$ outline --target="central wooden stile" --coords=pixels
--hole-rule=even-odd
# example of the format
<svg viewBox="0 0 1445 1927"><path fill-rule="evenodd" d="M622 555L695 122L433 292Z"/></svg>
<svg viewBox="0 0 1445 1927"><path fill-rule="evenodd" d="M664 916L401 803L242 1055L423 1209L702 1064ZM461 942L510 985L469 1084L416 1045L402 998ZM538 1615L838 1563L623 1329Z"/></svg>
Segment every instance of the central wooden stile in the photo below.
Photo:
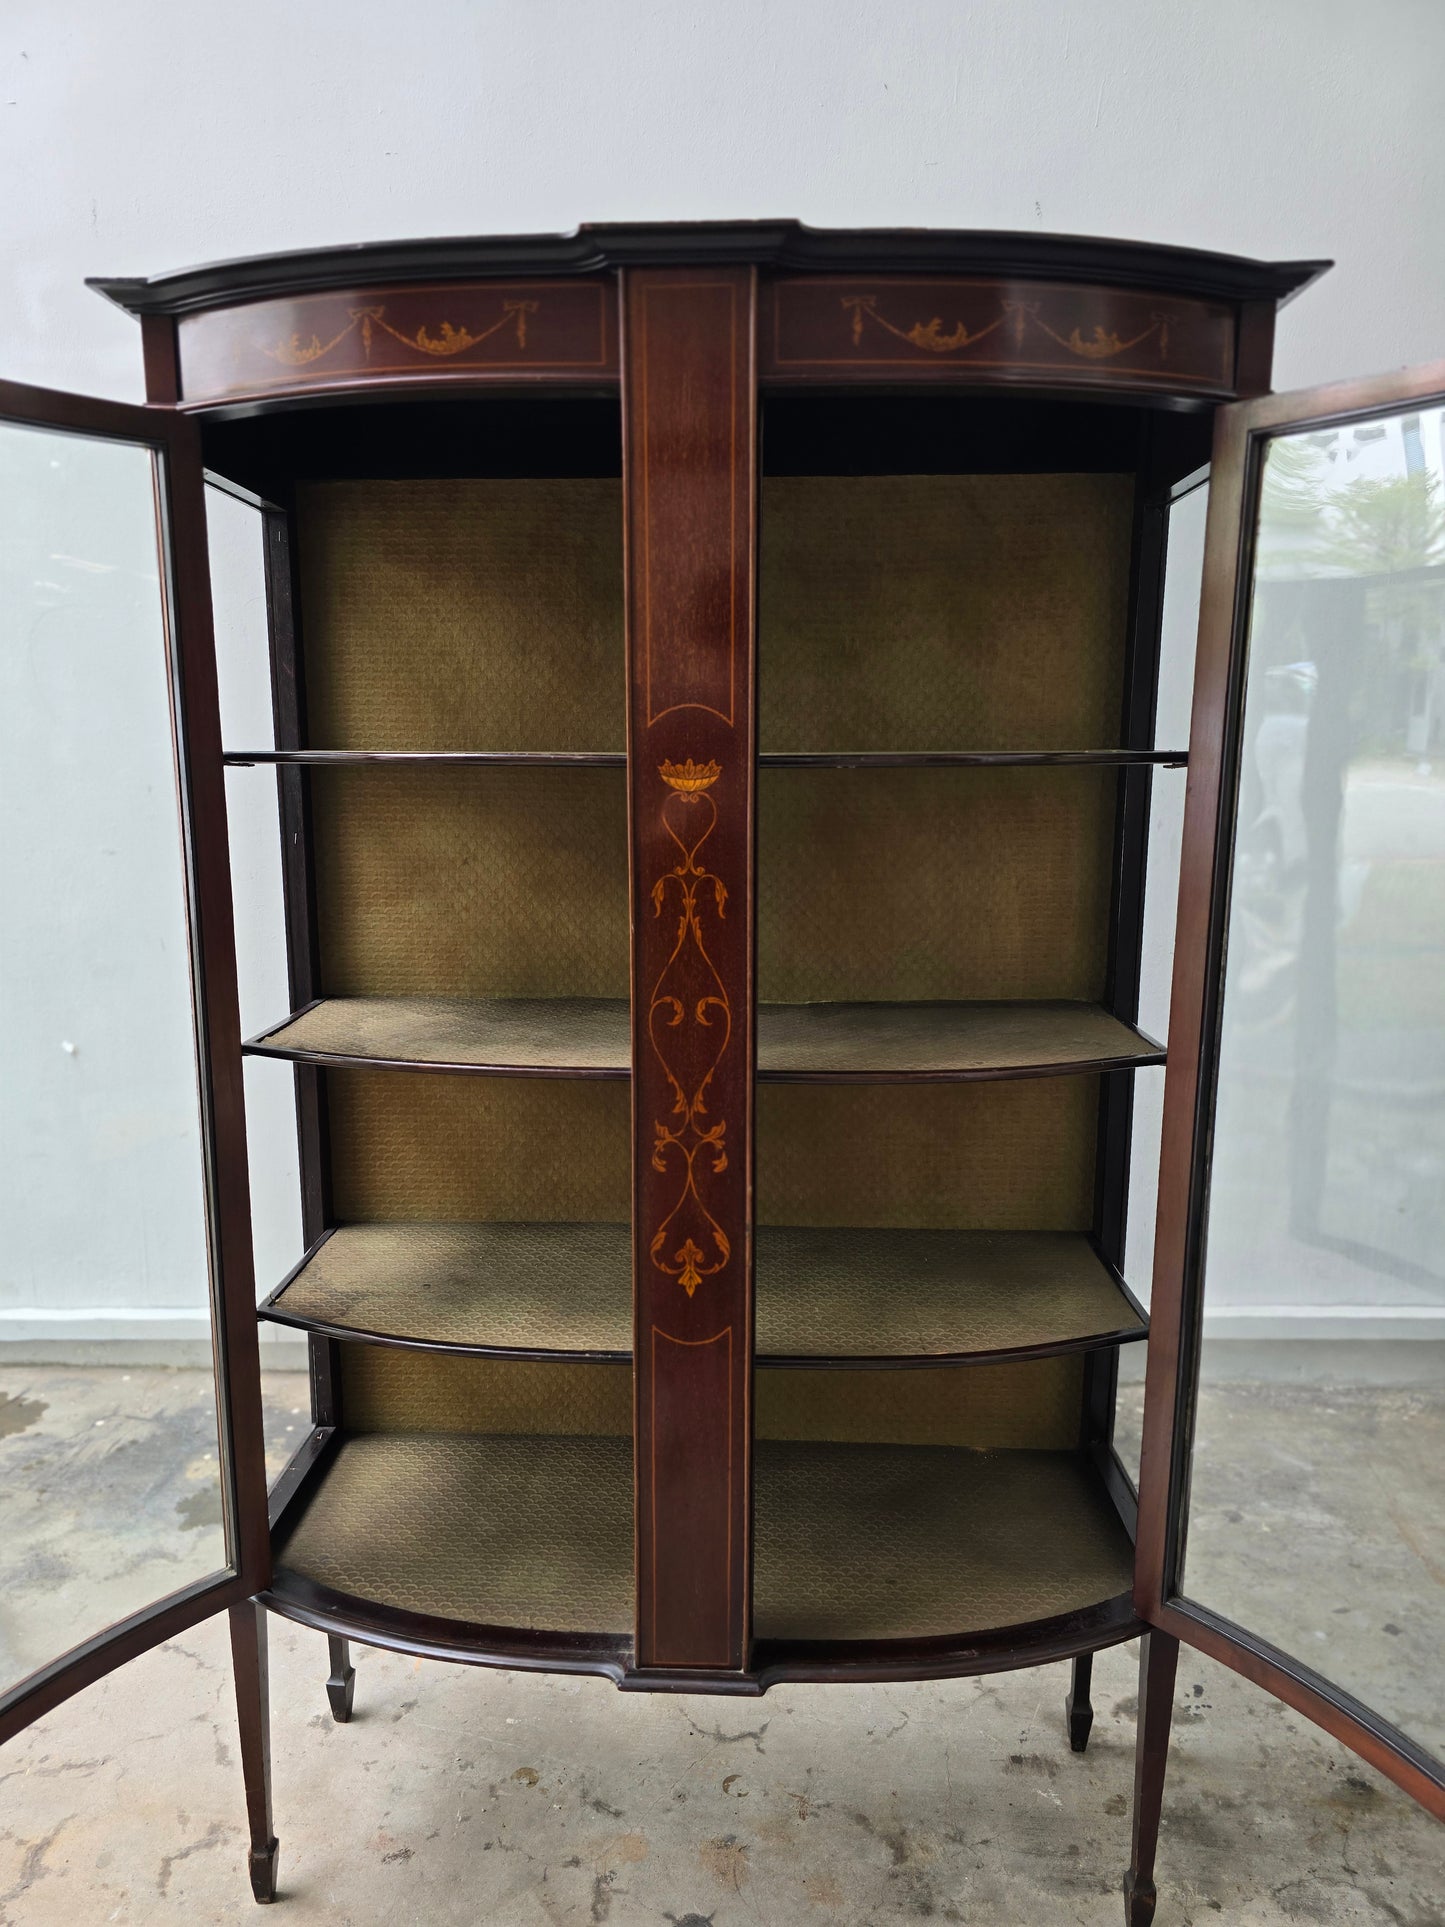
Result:
<svg viewBox="0 0 1445 1927"><path fill-rule="evenodd" d="M756 276L750 268L627 270L622 280L629 713L629 798L632 881L632 1062L636 1496L636 1668L741 1671L749 1646L753 1318L752 1235L754 1026L755 338Z"/></svg>

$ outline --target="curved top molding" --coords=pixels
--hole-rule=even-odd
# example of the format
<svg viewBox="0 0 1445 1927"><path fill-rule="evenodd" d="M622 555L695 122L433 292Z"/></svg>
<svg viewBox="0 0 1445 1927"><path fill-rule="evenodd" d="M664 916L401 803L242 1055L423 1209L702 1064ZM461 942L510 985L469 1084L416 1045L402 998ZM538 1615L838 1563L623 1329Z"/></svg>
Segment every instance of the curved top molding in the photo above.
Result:
<svg viewBox="0 0 1445 1927"><path fill-rule="evenodd" d="M1226 301L1287 300L1332 265L1329 261L1264 262L1233 255L1140 242L1007 231L922 229L814 229L794 221L584 224L570 234L423 239L351 245L250 257L148 277L92 277L86 282L132 314L177 315L280 296L386 284L592 274L622 267L695 263L756 265L766 269L854 274L926 272L1115 285Z"/></svg>

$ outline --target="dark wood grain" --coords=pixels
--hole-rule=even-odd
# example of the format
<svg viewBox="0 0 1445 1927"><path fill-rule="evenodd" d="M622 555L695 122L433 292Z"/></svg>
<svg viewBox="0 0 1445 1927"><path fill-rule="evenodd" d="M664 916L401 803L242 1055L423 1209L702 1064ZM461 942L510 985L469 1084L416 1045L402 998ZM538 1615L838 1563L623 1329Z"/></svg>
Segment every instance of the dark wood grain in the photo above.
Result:
<svg viewBox="0 0 1445 1927"><path fill-rule="evenodd" d="M1269 393L1271 389L1277 306L1273 300L1253 299L1241 303L1239 311L1234 389L1239 399L1248 399Z"/></svg>
<svg viewBox="0 0 1445 1927"><path fill-rule="evenodd" d="M983 381L1045 384L1055 390L1107 388L1132 393L1159 390L1223 397L1233 393L1237 315L1233 305L1108 286L1029 280L811 275L773 281L763 294L759 378L765 382L957 382L964 371Z"/></svg>
<svg viewBox="0 0 1445 1927"><path fill-rule="evenodd" d="M200 1621L226 1609L246 1593L240 1577L231 1573L209 1577L180 1589L103 1630L25 1677L0 1695L0 1746L47 1712L118 1667L181 1634Z"/></svg>
<svg viewBox="0 0 1445 1927"><path fill-rule="evenodd" d="M221 1335L219 1355L224 1383L220 1418L230 1484L229 1539L242 1580L253 1594L270 1581L270 1563L250 1196L231 869L210 585L200 434L194 423L172 415L161 489L166 566L173 586L168 646L189 912L193 1010L198 1060L207 1221L214 1313Z"/></svg>
<svg viewBox="0 0 1445 1927"><path fill-rule="evenodd" d="M174 407L180 400L180 382L175 319L170 315L150 314L141 317L143 359L146 400L150 406Z"/></svg>
<svg viewBox="0 0 1445 1927"><path fill-rule="evenodd" d="M354 1705L355 1670L350 1661L348 1640L344 1637L333 1634L328 1636L330 1672L326 1685L329 1706L335 1723L349 1723Z"/></svg>
<svg viewBox="0 0 1445 1927"><path fill-rule="evenodd" d="M278 1847L273 1827L270 1733L268 1634L266 1612L260 1602L250 1598L231 1606L229 1614L234 1679L249 1834L248 1869L254 1899L263 1905L275 1901Z"/></svg>
<svg viewBox="0 0 1445 1927"><path fill-rule="evenodd" d="M1071 1750L1079 1754L1086 1750L1095 1712L1090 1697L1092 1677L1093 1653L1088 1652L1076 1655L1072 1663L1070 1688L1065 1703L1066 1726Z"/></svg>
<svg viewBox="0 0 1445 1927"><path fill-rule="evenodd" d="M857 274L933 273L1011 280L1020 277L1171 292L1215 301L1287 300L1332 265L1326 261L1264 262L1215 252L1124 240L1013 231L906 228L816 229L793 220L588 224L566 234L421 239L303 250L240 259L149 277L91 277L86 284L133 313L178 314L301 293L421 283L599 274L607 270L672 265L753 265L780 273L795 270Z"/></svg>
<svg viewBox="0 0 1445 1927"><path fill-rule="evenodd" d="M743 1669L748 1648L752 1336L754 689L755 278L749 269L671 269L623 275L624 477L628 527L629 813L634 906L632 994L637 1611L636 1663L645 1668Z"/></svg>
<svg viewBox="0 0 1445 1927"><path fill-rule="evenodd" d="M344 291L289 296L184 315L178 325L181 397L186 404L226 402L244 396L309 392L369 383L403 384L499 380L527 383L617 381L614 291L605 277L584 280L406 286L358 284Z"/></svg>
<svg viewBox="0 0 1445 1927"><path fill-rule="evenodd" d="M1134 1796L1131 1836L1131 1858L1124 1884L1126 1927L1149 1927L1156 1909L1155 1859L1168 1754L1179 1641L1167 1633L1153 1629L1141 1640Z"/></svg>
<svg viewBox="0 0 1445 1927"><path fill-rule="evenodd" d="M1437 1818L1445 1822L1445 1763L1380 1715L1310 1667L1259 1639L1257 1635L1190 1601L1175 1598L1161 1608L1154 1620L1165 1632L1216 1659L1299 1712L1365 1759Z"/></svg>
<svg viewBox="0 0 1445 1927"><path fill-rule="evenodd" d="M784 1682L836 1683L966 1677L1063 1660L1129 1641L1143 1630L1126 1595L1073 1613L959 1639L829 1642L759 1641L755 1646L749 1672L638 1666L624 1645L605 1635L529 1631L473 1625L408 1612L341 1594L282 1569L265 1599L270 1610L328 1634L421 1657L514 1670L601 1674L625 1690L757 1696Z"/></svg>
<svg viewBox="0 0 1445 1927"><path fill-rule="evenodd" d="M1165 1089L1149 1347L1142 1435L1135 1601L1142 1618L1155 1622L1164 1596L1176 1460L1183 1279L1186 1255L1201 1202L1194 1195L1194 1142L1218 820L1237 601L1248 444L1243 406L1219 411L1212 467L1177 911L1169 1033L1170 1063Z"/></svg>

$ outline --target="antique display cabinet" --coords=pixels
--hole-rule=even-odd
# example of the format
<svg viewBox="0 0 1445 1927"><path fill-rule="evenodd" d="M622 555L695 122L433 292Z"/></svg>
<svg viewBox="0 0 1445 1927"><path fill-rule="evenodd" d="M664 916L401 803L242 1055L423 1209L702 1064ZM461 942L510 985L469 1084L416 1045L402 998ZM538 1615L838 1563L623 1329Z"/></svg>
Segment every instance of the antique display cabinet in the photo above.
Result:
<svg viewBox="0 0 1445 1927"><path fill-rule="evenodd" d="M1306 396L1268 393L1275 310L1325 263L1265 264L1169 247L989 233L811 231L790 223L581 229L575 236L406 243L280 256L98 286L142 325L145 408L0 387L4 435L132 445L146 456L160 551L157 649L165 655L182 829L214 1328L226 1557L209 1577L142 1608L20 1681L3 1703L9 1732L134 1653L220 1607L230 1609L257 1900L273 1897L265 1616L278 1611L330 1636L330 1705L350 1711L349 1640L431 1657L605 1675L624 1689L759 1694L779 1680L921 1679L1071 1659L1068 1739L1088 1742L1090 1656L1144 1635L1129 1920L1154 1913L1154 1866L1177 1642L1237 1666L1445 1810L1438 1735L1306 1663L1287 1627L1256 1634L1246 1599L1214 1597L1191 1545L1189 1473L1223 1191L1208 1186L1262 866L1277 880L1282 868L1325 879L1304 891L1291 957L1334 954L1331 830L1353 750L1333 690L1366 647L1378 601L1401 582L1428 623L1441 556L1306 567L1264 608L1269 562L1321 513L1297 476L1278 506L1270 480L1288 456L1363 424L1426 421L1423 464L1438 471L1443 367ZM206 488L258 518L274 711L268 740L222 740L206 551ZM271 783L278 794L290 1006L242 1034L227 823L228 783ZM294 1077L305 1250L288 1276L254 1277L243 1067L278 1059ZM1210 489L1193 722L1160 701L1161 618L1173 516ZM259 1389L257 1310L307 1334L310 1430L267 1497ZM1296 670L1303 774L1269 871L1247 794L1258 707ZM1315 1066L1295 1109L1328 1113L1335 1068L1401 988L1361 965L1345 994L1302 965L1290 1022L1311 998L1351 1035ZM1423 829L1416 893L1392 900L1370 953L1427 955L1438 973L1442 847ZM1142 1466L1137 1482L1114 1437L1121 1354L1148 1339ZM1165 956L1180 888L1167 1068L1163 1008L1139 1009L1151 917ZM1128 1275L1132 1208L1152 1219L1159 1180L1150 1328L1148 1279ZM1440 1056L1445 1013L1422 991L1405 1054ZM1438 1085L1411 1097L1420 1142L1439 1133ZM1156 1114L1163 1080L1163 1161L1133 1119Z"/></svg>

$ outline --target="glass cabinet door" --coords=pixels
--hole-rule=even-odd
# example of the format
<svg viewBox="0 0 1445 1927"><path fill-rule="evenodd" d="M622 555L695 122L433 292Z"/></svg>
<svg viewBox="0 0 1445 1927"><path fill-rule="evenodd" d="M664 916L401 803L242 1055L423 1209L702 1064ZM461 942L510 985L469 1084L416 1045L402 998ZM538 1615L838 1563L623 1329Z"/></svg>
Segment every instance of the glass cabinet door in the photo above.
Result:
<svg viewBox="0 0 1445 1927"><path fill-rule="evenodd" d="M234 965L198 440L194 425L162 413L0 384L0 1600L0 1734L6 1734L111 1666L265 1583L265 1522Z"/></svg>
<svg viewBox="0 0 1445 1927"><path fill-rule="evenodd" d="M1227 409L1216 443L1166 1097L1151 1374L1146 1408L1140 1584L1148 1614L1314 1715L1434 1807L1445 1781L1445 1002L1445 368Z"/></svg>

